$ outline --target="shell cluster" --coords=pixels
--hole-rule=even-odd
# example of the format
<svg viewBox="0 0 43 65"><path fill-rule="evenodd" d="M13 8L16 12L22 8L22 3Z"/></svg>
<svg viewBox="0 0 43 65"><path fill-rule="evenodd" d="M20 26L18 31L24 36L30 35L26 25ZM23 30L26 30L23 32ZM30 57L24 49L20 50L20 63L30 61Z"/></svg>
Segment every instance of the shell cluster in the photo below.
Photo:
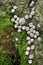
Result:
<svg viewBox="0 0 43 65"><path fill-rule="evenodd" d="M36 27L33 23L29 23L27 27L25 24L27 19L31 19L35 13L35 7L33 7L35 3L33 0L30 4L30 7L32 7L30 15L28 15L28 14L21 18L16 15L14 15L14 16L11 20L14 24L14 28L17 29L18 34L19 33L23 31L21 30L25 30L27 32L27 36L26 39L28 47L26 48L25 55L28 56L29 60L28 61L29 64L32 64L32 61L34 57L34 56L35 55L30 53L31 49L32 51L35 49L35 45L32 43L37 39L39 41L42 39L39 37L39 33L36 29ZM17 7L18 6L14 6L12 10L10 11L13 13L16 11ZM17 38L14 40L18 41L20 39ZM29 47L29 45L30 45L30 46Z"/></svg>

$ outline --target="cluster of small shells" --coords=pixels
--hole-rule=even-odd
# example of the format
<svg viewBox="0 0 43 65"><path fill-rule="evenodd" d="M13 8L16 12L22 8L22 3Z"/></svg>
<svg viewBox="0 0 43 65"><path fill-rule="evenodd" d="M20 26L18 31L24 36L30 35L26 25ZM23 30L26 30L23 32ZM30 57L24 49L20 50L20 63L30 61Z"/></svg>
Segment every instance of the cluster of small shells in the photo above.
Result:
<svg viewBox="0 0 43 65"><path fill-rule="evenodd" d="M28 26L23 25L25 24L27 19L32 18L32 17L35 13L35 8L33 7L35 3L33 0L30 4L30 7L32 7L31 11L32 10L30 14L31 15L25 15L25 16L21 18L16 15L13 16L15 17L10 20L14 23L14 28L17 29L18 34L19 33L23 31L21 30L25 30L26 31L28 36L27 35L27 39L26 37L28 47L26 48L25 55L28 56L29 56L29 58L28 63L31 64L32 64L32 59L33 61L34 55L32 54L30 54L31 49L33 51L35 49L35 45L33 43L35 40L36 38L39 42L41 39L39 36L39 32L35 30L37 29L36 28L34 24L33 23L29 23ZM17 7L18 6L14 6L12 10L10 11L13 13L16 11ZM17 41L18 41L18 38L14 39ZM29 45L30 45L30 46L29 47Z"/></svg>

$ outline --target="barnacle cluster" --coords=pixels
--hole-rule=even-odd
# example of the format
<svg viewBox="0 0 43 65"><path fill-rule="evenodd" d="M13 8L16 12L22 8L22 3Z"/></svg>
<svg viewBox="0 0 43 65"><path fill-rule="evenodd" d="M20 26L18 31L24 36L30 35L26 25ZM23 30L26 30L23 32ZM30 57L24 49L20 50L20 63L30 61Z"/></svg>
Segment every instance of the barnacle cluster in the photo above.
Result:
<svg viewBox="0 0 43 65"><path fill-rule="evenodd" d="M14 28L16 29L18 33L21 33L23 29L24 30L25 30L27 34L26 40L27 42L26 43L28 46L26 49L25 53L26 57L27 55L29 60L28 61L29 64L32 64L32 61L34 57L34 54L31 54L30 51L33 51L35 49L35 45L32 43L36 41L35 40L41 41L40 40L42 39L39 37L39 33L36 29L36 27L32 22L27 25L24 24L26 24L26 20L29 19L31 19L35 13L35 7L34 6L35 2L33 1L32 0L29 6L33 9L31 9L31 13L29 15L27 14L23 17L17 17L19 16L15 15L14 16L11 20L14 24ZM17 5L16 7L15 5L11 11L13 13L15 13L17 9ZM18 41L19 40L16 36L15 40ZM29 46L29 45L30 45L31 46Z"/></svg>

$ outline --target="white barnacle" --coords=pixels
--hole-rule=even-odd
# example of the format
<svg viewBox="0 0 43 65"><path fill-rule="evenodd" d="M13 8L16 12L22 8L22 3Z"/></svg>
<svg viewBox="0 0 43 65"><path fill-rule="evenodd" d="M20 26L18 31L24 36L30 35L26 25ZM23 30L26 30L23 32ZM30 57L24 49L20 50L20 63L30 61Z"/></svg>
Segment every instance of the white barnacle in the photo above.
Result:
<svg viewBox="0 0 43 65"><path fill-rule="evenodd" d="M33 23L29 23L29 27L33 27Z"/></svg>
<svg viewBox="0 0 43 65"><path fill-rule="evenodd" d="M35 45L31 45L31 50L34 50L35 49Z"/></svg>
<svg viewBox="0 0 43 65"><path fill-rule="evenodd" d="M34 34L32 33L30 33L30 37L34 37Z"/></svg>
<svg viewBox="0 0 43 65"><path fill-rule="evenodd" d="M20 26L21 25L24 25L25 23L25 19L23 18L22 17L19 21Z"/></svg>
<svg viewBox="0 0 43 65"><path fill-rule="evenodd" d="M14 28L18 28L18 25L16 24L15 23Z"/></svg>
<svg viewBox="0 0 43 65"><path fill-rule="evenodd" d="M30 39L31 42L34 42L34 39Z"/></svg>
<svg viewBox="0 0 43 65"><path fill-rule="evenodd" d="M17 15L14 15L14 18L17 19Z"/></svg>
<svg viewBox="0 0 43 65"><path fill-rule="evenodd" d="M30 40L30 37L27 37L26 40Z"/></svg>
<svg viewBox="0 0 43 65"><path fill-rule="evenodd" d="M29 55L29 51L27 51L26 50L25 55Z"/></svg>
<svg viewBox="0 0 43 65"><path fill-rule="evenodd" d="M33 30L34 35L36 32L36 30Z"/></svg>
<svg viewBox="0 0 43 65"><path fill-rule="evenodd" d="M32 10L33 12L35 9L35 7L33 7Z"/></svg>
<svg viewBox="0 0 43 65"><path fill-rule="evenodd" d="M25 19L28 19L30 17L27 15L25 15Z"/></svg>
<svg viewBox="0 0 43 65"><path fill-rule="evenodd" d="M19 21L15 20L15 23L18 24L18 22Z"/></svg>
<svg viewBox="0 0 43 65"><path fill-rule="evenodd" d="M39 36L39 32L37 31L36 30L36 35Z"/></svg>
<svg viewBox="0 0 43 65"><path fill-rule="evenodd" d="M32 32L28 31L27 30L27 34L30 34Z"/></svg>
<svg viewBox="0 0 43 65"><path fill-rule="evenodd" d="M29 59L33 59L34 55L33 57L33 54L30 54L29 57Z"/></svg>
<svg viewBox="0 0 43 65"><path fill-rule="evenodd" d="M16 30L18 31L19 34L21 31L21 29Z"/></svg>
<svg viewBox="0 0 43 65"><path fill-rule="evenodd" d="M35 40L37 37L37 35L34 35Z"/></svg>
<svg viewBox="0 0 43 65"><path fill-rule="evenodd" d="M28 60L28 63L31 64L32 64L32 60Z"/></svg>
<svg viewBox="0 0 43 65"><path fill-rule="evenodd" d="M33 7L34 3L34 2L33 0L30 4L30 7Z"/></svg>
<svg viewBox="0 0 43 65"><path fill-rule="evenodd" d="M38 26L40 29L41 25L38 23L37 27Z"/></svg>
<svg viewBox="0 0 43 65"><path fill-rule="evenodd" d="M29 27L26 27L26 31L30 30L29 29Z"/></svg>
<svg viewBox="0 0 43 65"><path fill-rule="evenodd" d="M28 48L25 50L30 51L30 47L26 47Z"/></svg>
<svg viewBox="0 0 43 65"><path fill-rule="evenodd" d="M26 26L22 26L22 30L25 30L26 28Z"/></svg>
<svg viewBox="0 0 43 65"><path fill-rule="evenodd" d="M35 11L31 11L31 15L34 15L35 13Z"/></svg>
<svg viewBox="0 0 43 65"><path fill-rule="evenodd" d="M32 28L35 29L35 25L33 25Z"/></svg>
<svg viewBox="0 0 43 65"><path fill-rule="evenodd" d="M31 13L29 16L30 20L32 17Z"/></svg>
<svg viewBox="0 0 43 65"><path fill-rule="evenodd" d="M15 38L16 41L18 41L18 38Z"/></svg>
<svg viewBox="0 0 43 65"><path fill-rule="evenodd" d="M30 46L31 42L30 40L26 42L28 43L26 44L29 44Z"/></svg>
<svg viewBox="0 0 43 65"><path fill-rule="evenodd" d="M32 29L31 27L30 32L33 32L33 28Z"/></svg>
<svg viewBox="0 0 43 65"><path fill-rule="evenodd" d="M21 18L17 17L17 21L21 20L19 19Z"/></svg>
<svg viewBox="0 0 43 65"><path fill-rule="evenodd" d="M15 20L13 17L11 20L14 24Z"/></svg>
<svg viewBox="0 0 43 65"><path fill-rule="evenodd" d="M11 9L11 12L14 13L16 11L13 9Z"/></svg>
<svg viewBox="0 0 43 65"><path fill-rule="evenodd" d="M16 10L17 8L17 6L14 6L13 9Z"/></svg>
<svg viewBox="0 0 43 65"><path fill-rule="evenodd" d="M41 41L41 37L37 37L39 38L36 40Z"/></svg>
<svg viewBox="0 0 43 65"><path fill-rule="evenodd" d="M22 29L22 26L20 25L19 24L18 29Z"/></svg>

